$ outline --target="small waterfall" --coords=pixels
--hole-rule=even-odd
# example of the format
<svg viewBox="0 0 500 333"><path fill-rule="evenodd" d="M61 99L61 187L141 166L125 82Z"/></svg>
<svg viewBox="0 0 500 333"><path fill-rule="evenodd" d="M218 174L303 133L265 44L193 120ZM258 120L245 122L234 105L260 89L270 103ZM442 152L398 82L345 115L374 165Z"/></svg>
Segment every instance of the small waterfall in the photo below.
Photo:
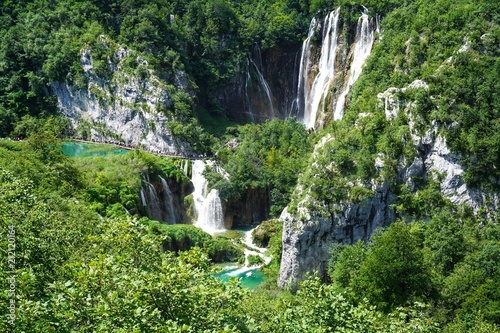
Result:
<svg viewBox="0 0 500 333"><path fill-rule="evenodd" d="M253 231L258 227L255 227L245 232L244 236L241 240L245 247L244 254L245 252L245 267L249 267L248 258L249 255L256 255L261 257L266 265L270 262L272 258L269 256L264 255L267 251L267 249L265 248L261 248L256 245L253 242L252 235Z"/></svg>
<svg viewBox="0 0 500 333"><path fill-rule="evenodd" d="M335 62L337 50L338 34L338 24L340 13L340 8L338 8L334 11L333 11L326 17L324 22L320 61L318 67L318 72L312 85L310 90L306 90L308 85L304 84L304 88L307 94L304 94L304 98L305 104L303 121L307 128L314 128L315 126L317 113L329 90L330 85L334 78L335 72ZM307 77L307 67L304 73Z"/></svg>
<svg viewBox="0 0 500 333"><path fill-rule="evenodd" d="M147 181L145 181L146 191L142 192L145 193L145 197L146 205L148 208L150 214L150 218L156 220L161 221L162 219L161 212L160 203L156 190L152 184Z"/></svg>
<svg viewBox="0 0 500 333"><path fill-rule="evenodd" d="M221 202L218 190L212 189L207 196L208 183L202 173L207 165L212 166L213 162L207 161L207 163L201 160L196 160L192 165L192 182L194 186L193 198L196 211L198 216L195 225L201 228L205 231L212 234L217 231L221 231L225 230L224 225L224 219Z"/></svg>
<svg viewBox="0 0 500 333"><path fill-rule="evenodd" d="M274 119L275 115L275 113L272 100L272 94L269 86L258 67L252 59L249 59L250 63L252 64L255 69L259 81L259 85L264 91L267 98L267 100L269 104L269 109L270 113L269 115L269 119Z"/></svg>
<svg viewBox="0 0 500 333"><path fill-rule="evenodd" d="M263 73L262 58L261 51L257 43L255 44L250 55L246 58L246 69L245 92L246 111L249 117L252 122L260 121L270 119L274 119L275 115L275 110L273 102L273 96L269 85L265 79Z"/></svg>
<svg viewBox="0 0 500 333"><path fill-rule="evenodd" d="M255 116L253 112L253 109L250 95L249 94L249 90L250 90L252 86L250 70L249 59L247 58L246 74L245 89L245 98L247 106L247 112L250 118L251 122L255 123Z"/></svg>
<svg viewBox="0 0 500 333"><path fill-rule="evenodd" d="M357 27L354 51L352 60L349 72L350 72L348 83L340 95L334 108L333 120L338 120L342 119L344 111L345 99L352 86L357 80L362 72L362 68L371 51L374 40L374 33L373 20L370 20L366 13L367 9L363 5L365 11L358 20Z"/></svg>
<svg viewBox="0 0 500 333"><path fill-rule="evenodd" d="M147 201L145 197L144 189L141 188L140 193L141 203L143 206L147 206Z"/></svg>
<svg viewBox="0 0 500 333"><path fill-rule="evenodd" d="M159 177L163 186L164 203L165 221L171 224L177 224L176 220L174 208L173 201L172 193L168 184L164 178L160 176L161 177Z"/></svg>

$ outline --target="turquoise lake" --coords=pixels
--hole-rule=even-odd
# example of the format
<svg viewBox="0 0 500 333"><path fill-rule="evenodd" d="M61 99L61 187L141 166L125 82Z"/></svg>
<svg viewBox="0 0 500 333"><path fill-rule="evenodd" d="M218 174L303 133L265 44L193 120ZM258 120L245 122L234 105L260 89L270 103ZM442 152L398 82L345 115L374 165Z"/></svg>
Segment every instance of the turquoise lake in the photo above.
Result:
<svg viewBox="0 0 500 333"><path fill-rule="evenodd" d="M93 157L113 155L121 155L125 154L130 151L113 145L105 144L96 144L77 142L64 142L62 145L62 150L64 155L71 157Z"/></svg>
<svg viewBox="0 0 500 333"><path fill-rule="evenodd" d="M219 278L223 281L228 281L232 278L240 278L242 287L250 289L253 289L259 285L264 282L265 278L264 274L257 269L259 268L253 268L233 266L229 266L223 271L214 275Z"/></svg>

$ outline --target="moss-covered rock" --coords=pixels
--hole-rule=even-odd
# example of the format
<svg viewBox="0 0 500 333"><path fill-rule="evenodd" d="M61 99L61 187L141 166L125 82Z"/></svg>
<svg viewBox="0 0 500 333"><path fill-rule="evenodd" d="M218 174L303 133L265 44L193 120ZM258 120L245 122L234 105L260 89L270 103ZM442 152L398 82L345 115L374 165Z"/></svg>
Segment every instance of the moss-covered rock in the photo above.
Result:
<svg viewBox="0 0 500 333"><path fill-rule="evenodd" d="M260 247L269 247L270 240L275 234L281 230L281 224L282 224L279 220L275 219L264 221L252 232L253 242Z"/></svg>

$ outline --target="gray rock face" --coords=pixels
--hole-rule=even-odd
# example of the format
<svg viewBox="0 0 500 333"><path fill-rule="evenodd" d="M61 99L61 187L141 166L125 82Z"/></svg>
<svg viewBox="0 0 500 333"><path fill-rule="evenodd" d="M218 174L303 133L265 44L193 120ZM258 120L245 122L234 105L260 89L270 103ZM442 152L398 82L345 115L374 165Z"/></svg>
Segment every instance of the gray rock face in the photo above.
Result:
<svg viewBox="0 0 500 333"><path fill-rule="evenodd" d="M307 273L317 272L320 277L324 277L329 256L328 251L334 242L352 243L358 240L367 240L376 228L389 225L396 220L396 214L391 206L396 200L396 195L392 192L390 182L375 180L363 186L373 191L373 196L358 203L352 204L340 203L338 213L328 217L307 210L305 202L309 199L307 193L304 200L298 204L297 216L289 214L286 208L280 218L284 222L282 242L283 251L278 285L282 287L291 286L303 279ZM408 119L411 140L407 144L413 144L417 157L409 161L402 158L398 162L398 182L405 183L413 190L415 177L439 181L442 195L455 204L467 204L476 212L487 203L491 211L498 210L499 202L498 193L487 195L477 189L467 188L463 178L464 169L459 162L460 157L450 151L443 136L439 134L437 124L432 124L422 127L427 130L422 134L421 118L411 113L416 104L412 102L397 100L395 93L409 89L428 89L426 83L418 80L403 89L391 88L378 95L380 106L385 112L387 121L393 119L403 112ZM375 167L380 172L384 167L384 157L381 153L375 160ZM326 138L316 145L316 150L332 138ZM308 186L299 183L303 191L308 191Z"/></svg>
<svg viewBox="0 0 500 333"><path fill-rule="evenodd" d="M317 272L320 278L326 277L326 270L329 257L329 250L333 243L347 243L351 244L360 239L367 239L376 228L386 226L395 220L395 213L389 206L394 203L395 197L389 190L388 186L375 186L375 195L359 204L349 205L343 205L341 213L335 214L329 218L318 216L314 216L310 219L303 221L296 216L289 214L285 208L279 219L283 220L282 256L278 286L286 287L303 279L307 273Z"/></svg>
<svg viewBox="0 0 500 333"><path fill-rule="evenodd" d="M169 108L172 104L170 93L165 82L159 79L149 67L146 61L135 55L130 50L119 47L115 50L113 59L108 64L110 78L105 79L96 75L94 71L94 64L91 51L86 49L82 49L80 62L87 80L86 87L79 89L65 82L53 82L51 86L53 93L57 96L59 108L65 116L69 118L75 128L84 124L90 124L92 138L97 139L110 138L110 133L114 133L127 144L141 145L147 149L154 151L171 152L189 152L191 147L172 136L167 124L170 119L161 111ZM188 80L184 72L178 71L174 79L177 89L187 89ZM138 64L136 69L124 69L123 62L133 56ZM102 42L106 45L106 40L102 36Z"/></svg>

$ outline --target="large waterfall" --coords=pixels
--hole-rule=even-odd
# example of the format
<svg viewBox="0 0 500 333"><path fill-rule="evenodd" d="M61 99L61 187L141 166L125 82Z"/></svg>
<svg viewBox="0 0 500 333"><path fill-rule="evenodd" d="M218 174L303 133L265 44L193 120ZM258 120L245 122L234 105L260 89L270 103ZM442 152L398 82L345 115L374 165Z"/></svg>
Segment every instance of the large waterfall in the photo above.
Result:
<svg viewBox="0 0 500 333"><path fill-rule="evenodd" d="M331 12L324 20L323 32L322 39L321 54L318 66L318 72L314 80L310 89L308 87L307 78L310 68L309 63L309 59L301 59L301 65L299 82L301 82L304 96L304 113L303 122L307 128L314 128L315 126L318 109L323 106L324 99L325 99L335 75L335 60L337 51L338 39L338 26L340 7ZM303 51L302 55L309 58L310 54L309 45L311 37L309 35L306 47ZM309 34L311 35L314 28L310 29Z"/></svg>
<svg viewBox="0 0 500 333"><path fill-rule="evenodd" d="M310 66L311 39L314 34L317 27L317 22L315 18L313 18L310 24L309 30L307 38L303 41L300 63L298 80L297 99L296 97L297 118L303 121L304 117L304 112L306 100L310 88L308 84L308 77L307 73Z"/></svg>
<svg viewBox="0 0 500 333"><path fill-rule="evenodd" d="M193 197L196 211L198 216L195 225L201 228L205 231L212 234L215 232L225 230L224 223L224 219L221 202L218 190L212 189L207 196L208 183L202 173L207 165L211 165L211 162L205 162L201 160L196 160L192 165L192 181L194 188Z"/></svg>
<svg viewBox="0 0 500 333"><path fill-rule="evenodd" d="M309 128L315 128L318 120L318 116L332 109L332 115L335 120L342 119L343 115L346 97L352 86L360 76L363 66L371 52L374 39L375 21L368 17L366 8L364 7L364 12L358 20L355 41L352 45L345 45L346 56L336 59L342 50L339 46L346 42L345 37L343 41L339 41L342 29L339 25L340 7L329 13L321 25L322 39L320 59L318 63L314 63L313 37L320 27L320 23L314 18L311 22L307 38L303 41L299 71L296 104L298 118ZM338 86L340 82L345 82L337 94L333 92L333 85ZM349 70L343 69L345 63L350 60ZM348 79L341 79L348 76Z"/></svg>
<svg viewBox="0 0 500 333"><path fill-rule="evenodd" d="M342 119L344 110L345 99L351 87L358 79L362 71L362 67L370 54L374 40L374 35L373 18L371 21L365 11L358 20L355 45L349 72L350 73L348 82L338 99L334 111L334 120Z"/></svg>

